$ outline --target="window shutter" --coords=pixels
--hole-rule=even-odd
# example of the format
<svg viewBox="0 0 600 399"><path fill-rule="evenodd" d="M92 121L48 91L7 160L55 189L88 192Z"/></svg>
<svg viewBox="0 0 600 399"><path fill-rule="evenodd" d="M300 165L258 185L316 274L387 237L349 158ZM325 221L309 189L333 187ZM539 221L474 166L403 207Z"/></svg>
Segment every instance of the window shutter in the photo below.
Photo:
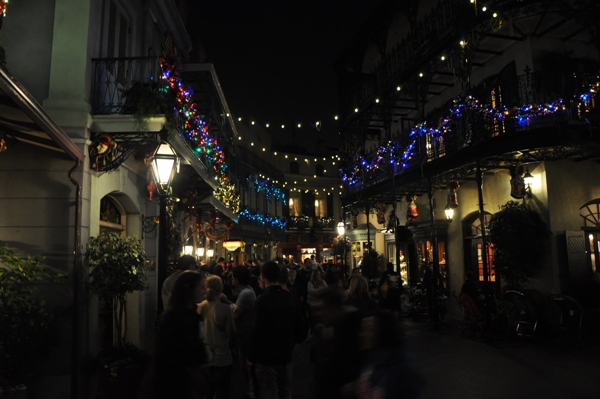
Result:
<svg viewBox="0 0 600 399"><path fill-rule="evenodd" d="M303 193L302 196L302 212L305 216L314 217L315 215L315 197L314 192L310 192L308 193Z"/></svg>
<svg viewBox="0 0 600 399"><path fill-rule="evenodd" d="M333 201L333 197L332 195L328 195L327 198L327 211L326 216L329 217L333 217L334 215Z"/></svg>

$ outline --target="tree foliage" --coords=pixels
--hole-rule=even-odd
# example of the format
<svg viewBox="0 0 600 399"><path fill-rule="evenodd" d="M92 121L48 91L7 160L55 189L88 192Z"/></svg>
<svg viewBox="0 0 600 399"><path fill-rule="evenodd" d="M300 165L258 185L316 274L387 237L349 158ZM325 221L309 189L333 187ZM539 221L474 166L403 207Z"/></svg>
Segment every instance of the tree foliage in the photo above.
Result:
<svg viewBox="0 0 600 399"><path fill-rule="evenodd" d="M115 346L122 346L124 337L126 333L126 325L123 325L123 320L126 320L126 293L148 289L145 271L145 263L147 256L141 242L137 237L123 236L117 233L105 233L89 239L86 249L85 258L86 265L92 269L90 273L90 290L99 296L102 301L112 305L115 328L119 332Z"/></svg>
<svg viewBox="0 0 600 399"><path fill-rule="evenodd" d="M546 259L546 251L551 233L539 214L532 210L527 205L514 201L510 201L500 207L500 211L493 215L489 224L489 239L494 247L494 263L496 270L506 282L512 284L514 288L518 288L530 278L535 276L543 267Z"/></svg>
<svg viewBox="0 0 600 399"><path fill-rule="evenodd" d="M368 251L364 251L364 253L361 264L362 274L369 279L375 278L379 277L381 273L381 269L383 265L383 255L379 255L376 250L370 249Z"/></svg>
<svg viewBox="0 0 600 399"><path fill-rule="evenodd" d="M53 281L57 282L64 279L64 274L50 275L42 263L44 258L40 256L32 257L18 257L10 250L0 245L0 327L0 383L0 389L6 389L27 384L31 378L34 362L48 354L49 347L57 340L55 325L57 309L47 309L45 301L39 297L37 290L40 283Z"/></svg>

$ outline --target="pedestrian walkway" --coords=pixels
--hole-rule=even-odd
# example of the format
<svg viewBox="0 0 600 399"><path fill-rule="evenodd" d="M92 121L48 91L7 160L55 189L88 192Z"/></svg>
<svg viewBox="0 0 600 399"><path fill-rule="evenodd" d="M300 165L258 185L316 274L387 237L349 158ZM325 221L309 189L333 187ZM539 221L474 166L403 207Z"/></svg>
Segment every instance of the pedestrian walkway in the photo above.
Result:
<svg viewBox="0 0 600 399"><path fill-rule="evenodd" d="M451 399L494 399L498 398L525 399L562 399L566 398L589 399L600 399L600 347L594 346L581 349L574 343L564 342L557 344L546 342L532 342L525 339L497 340L492 344L461 337L458 323L450 320L442 322L442 331L436 333L430 324L406 318L402 320L405 330L406 346L410 361L423 378L422 399L438 398ZM294 354L294 399L316 399L312 369L309 359L311 339L296 347Z"/></svg>

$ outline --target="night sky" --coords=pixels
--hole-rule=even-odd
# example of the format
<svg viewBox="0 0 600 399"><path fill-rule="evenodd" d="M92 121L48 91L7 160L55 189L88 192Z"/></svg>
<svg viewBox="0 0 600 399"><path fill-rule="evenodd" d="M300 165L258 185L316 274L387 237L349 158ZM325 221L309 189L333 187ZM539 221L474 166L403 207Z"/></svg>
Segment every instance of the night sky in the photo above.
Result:
<svg viewBox="0 0 600 399"><path fill-rule="evenodd" d="M230 109L235 118L240 117L247 121L251 118L263 125L270 123L270 131L277 133L275 137L281 144L300 144L325 139L328 146L338 147L338 135L337 122L334 118L338 111L337 84L333 63L338 54L347 46L374 7L375 1L309 0L305 1L285 0L229 1L200 1L198 20L201 25L201 32L207 55L206 61L214 65ZM294 143L292 130L300 122L303 128L296 131ZM319 133L313 126L317 120L321 121L322 128ZM285 130L280 129L282 124L287 125Z"/></svg>

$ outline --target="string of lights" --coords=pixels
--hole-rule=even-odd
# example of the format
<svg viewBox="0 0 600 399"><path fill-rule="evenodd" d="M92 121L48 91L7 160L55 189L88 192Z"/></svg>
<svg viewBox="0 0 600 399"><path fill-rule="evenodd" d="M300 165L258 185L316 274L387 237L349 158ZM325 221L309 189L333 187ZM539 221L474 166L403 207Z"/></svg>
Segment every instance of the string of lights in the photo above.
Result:
<svg viewBox="0 0 600 399"><path fill-rule="evenodd" d="M247 182L252 183L256 192L259 193L264 192L265 196L268 201L274 198L276 202L282 201L285 206L287 202L283 189L278 186L270 181L266 179L251 175L249 175L246 179Z"/></svg>
<svg viewBox="0 0 600 399"><path fill-rule="evenodd" d="M179 75L178 63L168 57L162 57L160 62L162 73L162 78L173 93L177 102L174 109L178 126L191 148L202 162L210 164L215 172L219 186L214 193L215 197L234 213L240 212L240 198L233 183L229 180L225 172L228 167L222 150L217 139L211 137L205 117L200 113L192 99L193 91L191 87L183 83Z"/></svg>
<svg viewBox="0 0 600 399"><path fill-rule="evenodd" d="M238 214L239 218L244 218L250 221L256 222L264 226L267 226L284 230L288 222L285 219L276 217L269 214L264 214L257 211L253 212L246 208L243 208Z"/></svg>
<svg viewBox="0 0 600 399"><path fill-rule="evenodd" d="M395 168L394 173L408 167L408 163L415 155L415 151L419 137L426 136L427 142L432 142L443 139L444 135L452 131L452 127L456 120L469 112L478 112L496 121L513 120L519 126L527 126L533 119L561 112L566 112L566 106L563 100L559 99L553 102L544 104L528 104L511 108L506 107L496 108L489 105L483 106L474 97L470 96L465 99L459 98L455 99L449 116L442 119L440 125L436 127L428 127L425 122L415 126L409 133L410 141L401 151L399 143L390 141L376 150L375 154L369 157L360 156L351 167L340 169L342 181L348 188L361 184L367 184L369 180L375 179L376 171L381 169L383 165L388 164ZM591 99L595 97L600 89L600 80L589 85L589 90L573 99L577 108L587 108ZM464 144L469 146L472 131L470 131Z"/></svg>

